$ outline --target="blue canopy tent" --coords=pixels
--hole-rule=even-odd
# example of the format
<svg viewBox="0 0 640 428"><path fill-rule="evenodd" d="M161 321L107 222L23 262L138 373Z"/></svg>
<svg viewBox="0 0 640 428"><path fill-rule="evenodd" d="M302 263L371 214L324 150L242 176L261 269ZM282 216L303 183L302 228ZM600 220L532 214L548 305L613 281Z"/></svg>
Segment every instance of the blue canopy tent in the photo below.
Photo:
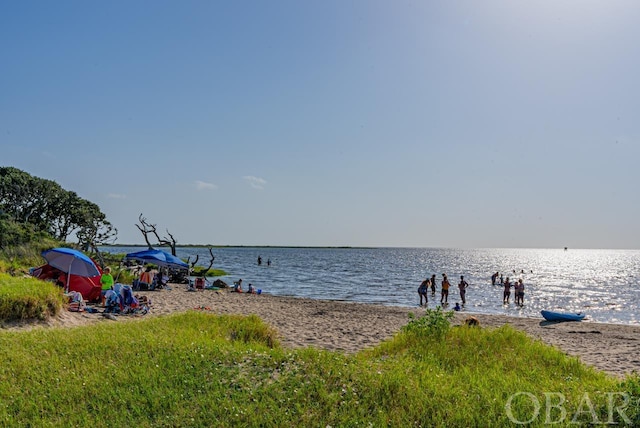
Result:
<svg viewBox="0 0 640 428"><path fill-rule="evenodd" d="M155 265L177 269L189 270L189 266L187 263L169 253L155 249L146 250L132 253L128 253L125 257L125 260L136 260L148 263L157 264Z"/></svg>

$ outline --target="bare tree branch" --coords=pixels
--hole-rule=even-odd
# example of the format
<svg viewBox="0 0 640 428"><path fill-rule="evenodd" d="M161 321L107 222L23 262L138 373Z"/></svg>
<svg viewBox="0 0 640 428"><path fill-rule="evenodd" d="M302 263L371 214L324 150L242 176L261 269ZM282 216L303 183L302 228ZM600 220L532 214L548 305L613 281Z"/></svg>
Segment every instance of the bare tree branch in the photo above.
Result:
<svg viewBox="0 0 640 428"><path fill-rule="evenodd" d="M210 246L208 249L210 255L209 266L201 271L200 276L205 277L210 269L212 268L215 258L213 254L213 250ZM194 261L190 263L191 269L190 269L192 272L199 259L199 255L196 255L196 257Z"/></svg>
<svg viewBox="0 0 640 428"><path fill-rule="evenodd" d="M155 237L156 245L157 247L167 246L171 248L171 254L176 256L176 252L177 242L174 236L170 233L168 229L166 231L167 236L161 238L158 233L156 224L150 224L141 212L138 219L139 223L136 226L142 234L149 249L154 247L149 237ZM202 274L204 277L211 268L212 268L215 258L213 254L213 248L208 248L210 256L209 265L203 272ZM190 256L187 260L187 263L190 264L190 273L199 261L199 256L196 255L195 260L190 263Z"/></svg>
<svg viewBox="0 0 640 428"><path fill-rule="evenodd" d="M136 227L139 229L143 236L146 242L149 249L152 249L153 247L148 237L149 233L153 233L155 230L155 225L149 225L147 222L146 218L144 218L142 213L140 213L138 221L139 220L140 224L136 224Z"/></svg>

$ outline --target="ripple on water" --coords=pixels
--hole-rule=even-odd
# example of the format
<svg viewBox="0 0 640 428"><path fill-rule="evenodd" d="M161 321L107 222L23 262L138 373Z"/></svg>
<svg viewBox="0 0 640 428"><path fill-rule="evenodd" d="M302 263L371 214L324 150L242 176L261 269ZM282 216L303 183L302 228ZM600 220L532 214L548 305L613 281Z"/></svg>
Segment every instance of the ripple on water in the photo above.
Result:
<svg viewBox="0 0 640 428"><path fill-rule="evenodd" d="M448 301L452 304L460 300L457 287L460 275L464 275L470 286L467 292L466 311L517 316L539 317L542 309L588 313L589 320L637 325L640 299L640 251L634 250L494 249L382 248L255 248L243 247L239 248L214 248L215 268L220 268L230 273L225 282L231 282L240 278L271 294L405 306L412 307L418 304L417 286L423 280L435 273L438 280L436 297L430 297L430 307L434 307L439 300L441 273L447 273L452 284ZM515 307L512 292L510 305L502 306L502 287L490 285L490 275L499 271L513 280L522 278L525 284L525 307ZM208 248L180 247L177 252L180 257L193 259L197 253L203 262L209 259ZM102 250L119 253L136 251L140 248L106 247ZM273 262L271 266L257 265L258 255Z"/></svg>

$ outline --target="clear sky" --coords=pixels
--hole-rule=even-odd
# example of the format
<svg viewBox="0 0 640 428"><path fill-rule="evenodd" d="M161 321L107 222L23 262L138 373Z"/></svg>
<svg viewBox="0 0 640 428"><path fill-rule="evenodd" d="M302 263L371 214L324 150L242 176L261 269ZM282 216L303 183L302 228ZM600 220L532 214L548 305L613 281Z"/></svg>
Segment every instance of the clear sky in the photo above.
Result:
<svg viewBox="0 0 640 428"><path fill-rule="evenodd" d="M119 231L118 244L144 243L136 224L141 213L161 231L169 230L180 244L445 247L640 248L640 2L633 0L464 1L340 0L303 1L9 1L0 1L0 166L12 166L56 183L97 204Z"/></svg>

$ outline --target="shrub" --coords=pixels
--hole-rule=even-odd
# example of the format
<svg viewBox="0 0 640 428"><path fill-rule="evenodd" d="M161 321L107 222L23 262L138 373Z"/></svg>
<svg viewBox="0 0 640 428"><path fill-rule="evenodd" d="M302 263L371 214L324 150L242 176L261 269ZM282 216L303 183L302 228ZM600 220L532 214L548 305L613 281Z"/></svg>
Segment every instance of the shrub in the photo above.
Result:
<svg viewBox="0 0 640 428"><path fill-rule="evenodd" d="M42 265L46 262L41 255L41 251L58 246L59 242L56 241L43 235L31 242L7 247L1 247L0 256L0 272L7 272L13 275L21 273L27 273L30 267Z"/></svg>
<svg viewBox="0 0 640 428"><path fill-rule="evenodd" d="M46 282L33 278L18 278L5 274L0 273L0 319L9 321L12 320L45 319L50 316L55 316L61 311L64 301L64 297L61 289L52 283Z"/></svg>
<svg viewBox="0 0 640 428"><path fill-rule="evenodd" d="M409 323L402 327L402 331L419 337L423 337L427 336L438 339L443 339L449 329L451 324L451 320L454 316L453 310L445 312L440 306L435 309L427 309L425 313L422 317L417 318L412 314L409 315L410 319Z"/></svg>

